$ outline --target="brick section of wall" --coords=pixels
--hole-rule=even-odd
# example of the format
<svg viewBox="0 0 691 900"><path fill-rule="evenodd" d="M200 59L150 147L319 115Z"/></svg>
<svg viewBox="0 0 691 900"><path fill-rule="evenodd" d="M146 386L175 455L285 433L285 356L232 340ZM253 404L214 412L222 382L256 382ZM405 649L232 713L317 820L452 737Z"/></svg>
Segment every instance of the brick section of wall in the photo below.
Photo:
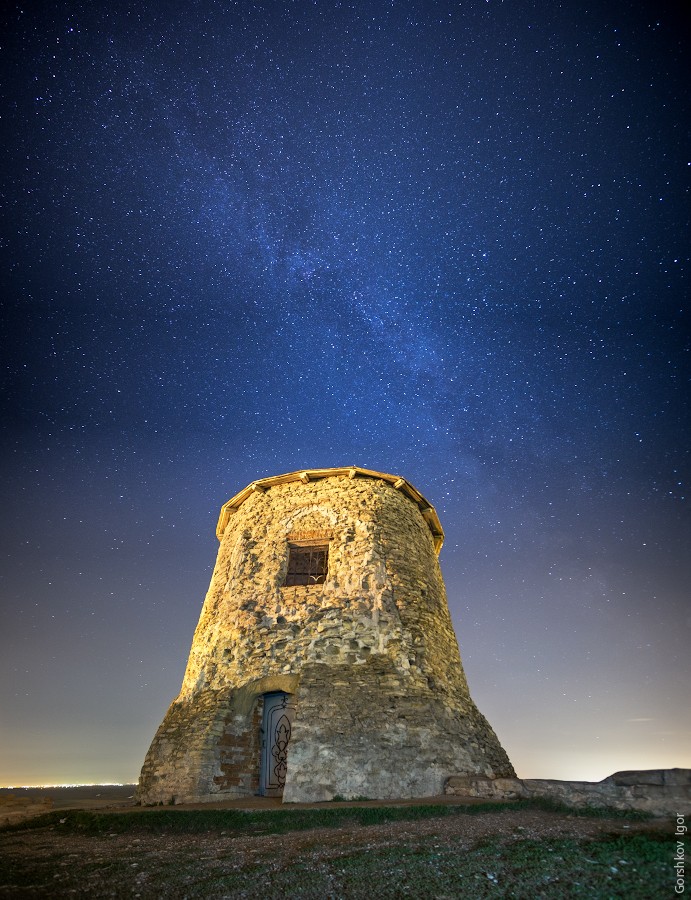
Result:
<svg viewBox="0 0 691 900"><path fill-rule="evenodd" d="M223 536L214 573L195 635L180 695L172 705L146 758L138 793L141 802L161 802L174 795L179 801L254 793L258 779L258 731L256 698L270 689L297 693L297 710L289 753L285 800L323 800L334 796L406 797L439 794L449 775L476 774L510 776L515 773L497 738L470 698L430 531L417 505L385 481L367 477L331 477L308 482L294 481L252 494L231 516ZM284 587L288 537L297 533L331 534L328 574L324 585Z"/></svg>
<svg viewBox="0 0 691 900"><path fill-rule="evenodd" d="M225 730L218 743L220 754L219 766L221 774L214 776L214 783L221 794L237 793L245 796L255 794L259 788L261 739L260 733L263 711L263 697L259 696L255 701L251 715L234 724L231 716L227 717Z"/></svg>

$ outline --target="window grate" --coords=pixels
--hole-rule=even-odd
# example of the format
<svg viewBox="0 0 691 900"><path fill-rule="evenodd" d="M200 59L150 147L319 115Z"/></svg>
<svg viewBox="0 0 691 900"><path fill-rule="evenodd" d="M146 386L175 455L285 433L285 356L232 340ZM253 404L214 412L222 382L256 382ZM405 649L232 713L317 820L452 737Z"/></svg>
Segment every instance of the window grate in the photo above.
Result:
<svg viewBox="0 0 691 900"><path fill-rule="evenodd" d="M285 586L323 584L326 578L328 565L328 544L321 543L308 545L300 544L288 544L288 568L285 582Z"/></svg>

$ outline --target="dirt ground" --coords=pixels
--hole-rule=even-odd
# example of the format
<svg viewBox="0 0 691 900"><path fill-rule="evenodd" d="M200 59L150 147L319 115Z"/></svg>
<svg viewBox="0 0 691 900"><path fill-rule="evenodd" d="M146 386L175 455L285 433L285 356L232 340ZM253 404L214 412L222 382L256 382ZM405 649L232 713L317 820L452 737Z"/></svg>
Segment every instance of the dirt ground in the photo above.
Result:
<svg viewBox="0 0 691 900"><path fill-rule="evenodd" d="M658 831L671 835L674 826L667 820L642 821L589 818L560 813L528 809L511 810L364 826L357 824L261 836L229 834L219 831L202 834L165 834L131 833L94 836L62 831L57 826L0 834L0 855L9 874L0 885L0 897L125 897L200 896L191 885L212 884L237 872L260 871L280 878L293 867L326 871L359 853L383 855L403 846L415 851L461 854L484 840L497 847L513 841L530 840L591 839L606 835ZM130 797L94 797L93 792L70 798L74 807L132 811ZM278 801L257 800L233 805L242 808L276 808ZM208 896L256 896L251 892L216 893L211 889ZM435 798L434 802L459 802L453 798ZM68 799L64 795L57 800L61 809Z"/></svg>

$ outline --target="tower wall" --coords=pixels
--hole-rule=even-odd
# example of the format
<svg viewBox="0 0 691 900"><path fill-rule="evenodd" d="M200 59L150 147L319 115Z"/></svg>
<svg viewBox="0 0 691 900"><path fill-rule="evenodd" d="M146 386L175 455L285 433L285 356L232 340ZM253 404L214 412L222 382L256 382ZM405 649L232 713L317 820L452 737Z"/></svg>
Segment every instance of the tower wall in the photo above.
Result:
<svg viewBox="0 0 691 900"><path fill-rule="evenodd" d="M250 491L225 517L218 558L194 638L180 695L172 704L150 748L141 774L138 796L143 803L200 801L250 795L258 788L259 731L263 695L277 690L292 694L296 704L284 792L284 801L328 800L334 796L382 798L428 796L441 793L447 776L469 774L508 776L514 771L495 735L470 698L449 613L434 543L440 543L417 492L397 489L405 482L389 477L354 476L345 474L291 480ZM289 543L311 540L329 543L328 573L323 584L285 586Z"/></svg>

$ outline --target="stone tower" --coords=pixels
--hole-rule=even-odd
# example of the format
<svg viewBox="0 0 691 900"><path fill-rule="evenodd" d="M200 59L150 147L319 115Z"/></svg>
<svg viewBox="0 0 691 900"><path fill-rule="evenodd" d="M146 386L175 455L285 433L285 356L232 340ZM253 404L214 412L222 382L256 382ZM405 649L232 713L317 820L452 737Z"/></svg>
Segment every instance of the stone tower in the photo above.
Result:
<svg viewBox="0 0 691 900"><path fill-rule="evenodd" d="M334 797L405 798L439 795L448 776L456 775L512 776L514 770L498 739L470 698L437 559L444 535L435 510L409 482L396 476L354 467L302 471L255 481L222 506L217 532L221 547L194 638L181 691L170 707L150 747L139 780L138 799L143 804L210 801L256 794L281 795L285 801L324 801Z"/></svg>

